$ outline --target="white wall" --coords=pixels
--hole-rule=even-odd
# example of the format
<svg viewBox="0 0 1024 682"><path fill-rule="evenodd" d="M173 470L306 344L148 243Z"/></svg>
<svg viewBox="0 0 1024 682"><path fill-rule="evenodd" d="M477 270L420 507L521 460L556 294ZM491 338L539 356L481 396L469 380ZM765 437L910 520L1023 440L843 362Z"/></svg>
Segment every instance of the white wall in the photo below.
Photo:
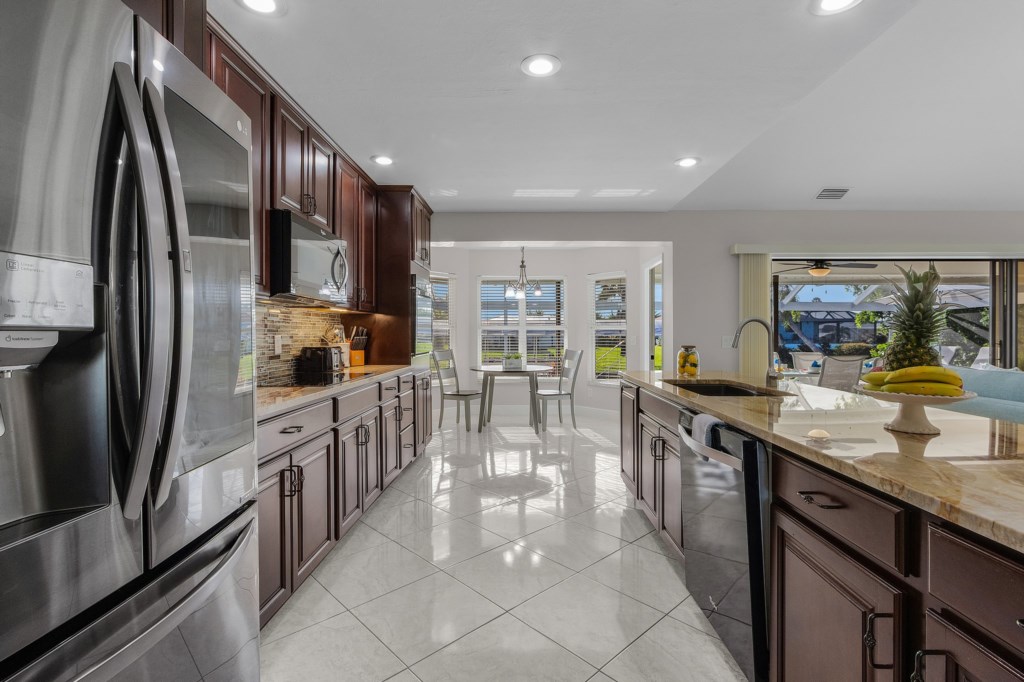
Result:
<svg viewBox="0 0 1024 682"><path fill-rule="evenodd" d="M667 358L675 355L670 351L682 342L698 344L705 369L736 369L737 352L723 346L723 336L731 338L738 320L738 259L729 252L735 244L779 245L773 252L786 255L807 255L861 257L876 255L998 255L1024 257L1024 212L1001 212L703 211L656 213L435 213L432 222L432 237L436 242L503 241L512 237L526 241L574 240L607 241L670 241L673 265L666 269L665 340ZM513 272L517 263L505 265L505 272ZM533 272L532 257L528 251L528 270Z"/></svg>
<svg viewBox="0 0 1024 682"><path fill-rule="evenodd" d="M577 405L612 410L618 410L617 386L592 382L588 371L593 361L589 344L589 320L592 292L588 285L590 275L611 272L625 272L627 280L627 364L631 367L646 367L647 347L647 267L663 258L670 268L671 248L658 246L566 248L526 248L527 276L532 279L565 278L566 332L567 348L585 350L584 364L577 381ZM467 370L478 362L478 314L479 278L483 276L517 279L520 254L518 248L472 249L457 247L435 247L432 251L432 271L452 273L455 277L455 298L453 310L456 328L453 344L461 379L477 382L479 377ZM511 381L496 388L495 404L524 404L525 381ZM670 300L665 300L665 307L669 310ZM544 380L553 384L558 380Z"/></svg>

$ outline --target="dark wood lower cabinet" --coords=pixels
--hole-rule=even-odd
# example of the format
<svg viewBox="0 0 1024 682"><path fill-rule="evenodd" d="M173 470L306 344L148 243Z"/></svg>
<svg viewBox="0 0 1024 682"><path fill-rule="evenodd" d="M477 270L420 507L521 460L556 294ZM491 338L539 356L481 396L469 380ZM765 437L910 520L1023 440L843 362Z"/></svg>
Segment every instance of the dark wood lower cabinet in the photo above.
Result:
<svg viewBox="0 0 1024 682"><path fill-rule="evenodd" d="M336 543L334 528L334 502L336 453L334 435L329 432L294 451L291 457L297 480L297 490L293 499L294 538L293 589L297 589Z"/></svg>
<svg viewBox="0 0 1024 682"><path fill-rule="evenodd" d="M904 593L786 512L776 507L772 514L772 587L773 617L771 651L772 680L788 682L900 681L906 679L903 669Z"/></svg>
<svg viewBox="0 0 1024 682"><path fill-rule="evenodd" d="M930 610L926 613L924 648L915 653L914 670L911 678L912 682L1024 682L1024 668L1001 656L934 611Z"/></svg>
<svg viewBox="0 0 1024 682"><path fill-rule="evenodd" d="M360 462L363 474L363 485L362 496L364 509L368 508L383 491L384 485L380 431L380 413L379 408L375 407L360 416L361 426L360 446L361 446Z"/></svg>
<svg viewBox="0 0 1024 682"><path fill-rule="evenodd" d="M658 464L656 457L657 444L660 428L658 424L644 414L639 415L638 447L639 477L637 498L641 505L641 509L656 528L660 525L659 519L657 474Z"/></svg>
<svg viewBox="0 0 1024 682"><path fill-rule="evenodd" d="M430 372L423 372L416 375L415 402L414 414L415 426L414 450L409 454L410 459L423 454L432 438L433 427L432 422L432 380Z"/></svg>
<svg viewBox="0 0 1024 682"><path fill-rule="evenodd" d="M400 419L401 405L397 398L383 404L381 408L381 431L382 437L381 441L383 457L383 474L385 487L401 473Z"/></svg>
<svg viewBox="0 0 1024 682"><path fill-rule="evenodd" d="M259 467L257 504L258 514L260 627L264 626L290 596L293 590L291 564L292 528L291 500L294 481L290 455L285 454Z"/></svg>
<svg viewBox="0 0 1024 682"><path fill-rule="evenodd" d="M361 472L361 453L360 442L361 420L355 419L343 424L335 430L337 442L337 469L338 473L336 498L337 518L335 524L339 540L354 524L362 514L362 505L360 476Z"/></svg>
<svg viewBox="0 0 1024 682"><path fill-rule="evenodd" d="M680 455L674 444L674 440L666 438L662 445L660 466L661 484L661 516L660 531L669 538L676 547L683 548L683 523L681 465Z"/></svg>
<svg viewBox="0 0 1024 682"><path fill-rule="evenodd" d="M637 389L624 383L620 388L620 474L623 481L629 491L634 497L638 497L637 482L636 443L635 439L637 427Z"/></svg>

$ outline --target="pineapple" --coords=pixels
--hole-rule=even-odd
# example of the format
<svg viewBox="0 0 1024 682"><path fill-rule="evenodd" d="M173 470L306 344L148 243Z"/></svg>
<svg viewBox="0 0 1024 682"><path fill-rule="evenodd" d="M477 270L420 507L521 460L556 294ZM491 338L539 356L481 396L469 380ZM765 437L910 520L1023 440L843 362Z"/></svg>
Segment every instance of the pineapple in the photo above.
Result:
<svg viewBox="0 0 1024 682"><path fill-rule="evenodd" d="M934 346L944 325L944 316L937 304L937 290L941 277L931 264L923 273L915 273L912 267L908 270L900 269L905 278L906 289L896 285L895 300L896 311L892 314L889 324L892 335L884 356L885 370L894 371L908 367L941 365L940 356Z"/></svg>

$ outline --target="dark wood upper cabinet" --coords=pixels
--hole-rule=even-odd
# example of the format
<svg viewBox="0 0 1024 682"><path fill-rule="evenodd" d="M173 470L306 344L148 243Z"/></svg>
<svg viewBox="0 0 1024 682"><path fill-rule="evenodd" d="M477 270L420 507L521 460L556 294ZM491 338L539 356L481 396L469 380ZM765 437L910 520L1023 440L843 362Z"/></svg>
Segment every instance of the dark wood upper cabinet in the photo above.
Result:
<svg viewBox="0 0 1024 682"><path fill-rule="evenodd" d="M290 467L290 456L285 454L258 468L257 510L259 529L259 586L260 626L263 627L288 599L292 591L291 553L292 541L292 527L291 504L294 471Z"/></svg>
<svg viewBox="0 0 1024 682"><path fill-rule="evenodd" d="M900 590L792 516L777 507L772 512L772 603L771 652L772 680L790 682L905 681L902 646L904 595Z"/></svg>
<svg viewBox="0 0 1024 682"><path fill-rule="evenodd" d="M359 182L358 217L358 263L357 302L359 311L372 312L376 309L377 238L378 231L377 220L377 196L375 187L360 177ZM402 289L408 291L407 277L402 273Z"/></svg>
<svg viewBox="0 0 1024 682"><path fill-rule="evenodd" d="M430 249L432 209L416 193L412 209L412 259L429 269L431 257Z"/></svg>
<svg viewBox="0 0 1024 682"><path fill-rule="evenodd" d="M180 51L201 69L204 69L204 33L206 22L206 0L122 0L125 4L168 40Z"/></svg>
<svg viewBox="0 0 1024 682"><path fill-rule="evenodd" d="M294 536L293 589L297 589L335 544L334 517L335 466L336 462L334 433L327 433L292 453L292 463L297 479L297 490L294 499Z"/></svg>
<svg viewBox="0 0 1024 682"><path fill-rule="evenodd" d="M268 83L236 52L229 47L225 41L212 32L207 32L209 46L208 74L217 86L248 115L251 123L252 158L252 190L255 267L254 278L258 288L265 289L268 284L267 277L269 262L267 249L268 233L267 209L270 201L270 178L269 173L271 132L273 124L272 96Z"/></svg>
<svg viewBox="0 0 1024 682"><path fill-rule="evenodd" d="M334 231L333 198L334 193L333 182L334 152L329 143L314 131L309 130L309 161L307 189L309 196L308 216L311 222L330 231Z"/></svg>
<svg viewBox="0 0 1024 682"><path fill-rule="evenodd" d="M297 113L280 98L275 97L275 127L274 200L276 208L292 210L305 215L310 205L305 191L308 160L309 140L306 123Z"/></svg>

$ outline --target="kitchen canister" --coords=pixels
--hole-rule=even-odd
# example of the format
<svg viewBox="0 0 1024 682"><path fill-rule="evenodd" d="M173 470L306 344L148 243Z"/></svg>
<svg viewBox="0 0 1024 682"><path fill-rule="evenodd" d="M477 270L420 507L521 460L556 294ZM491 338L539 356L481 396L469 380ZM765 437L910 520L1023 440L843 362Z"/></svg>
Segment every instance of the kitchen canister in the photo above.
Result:
<svg viewBox="0 0 1024 682"><path fill-rule="evenodd" d="M683 345L677 355L677 373L679 377L694 376L698 376L700 369L700 361L698 352L696 346L692 345Z"/></svg>

